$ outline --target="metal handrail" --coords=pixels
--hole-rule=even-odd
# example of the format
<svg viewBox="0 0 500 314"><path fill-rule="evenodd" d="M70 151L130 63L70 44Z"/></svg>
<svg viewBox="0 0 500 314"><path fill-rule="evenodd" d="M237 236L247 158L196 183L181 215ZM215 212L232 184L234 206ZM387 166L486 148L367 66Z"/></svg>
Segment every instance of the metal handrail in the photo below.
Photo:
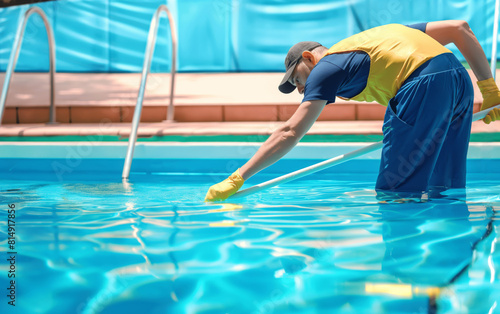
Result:
<svg viewBox="0 0 500 314"><path fill-rule="evenodd" d="M135 146L137 138L137 132L141 114L145 88L148 74L150 70L152 58L155 46L158 28L158 21L162 12L166 12L169 22L172 44L171 84L170 97L170 101L167 114L167 122L173 122L174 106L173 108L174 88L174 82L175 82L177 43L176 31L173 19L166 5L160 5L156 11L151 21L146 48L144 64L143 65L141 82L138 94L137 101L132 122L132 126L128 144L128 148L123 170L122 175L122 179L128 179Z"/></svg>
<svg viewBox="0 0 500 314"><path fill-rule="evenodd" d="M38 7L31 7L25 12L23 17L19 22L8 64L6 71L6 74L0 99L0 125L2 120L7 96L11 80L11 77L18 59L26 25L29 18L33 13L37 13L43 20L47 34L49 45L50 78L50 124L56 123L56 115L54 102L55 96L54 84L55 64L55 42L52 28L43 10Z"/></svg>
<svg viewBox="0 0 500 314"><path fill-rule="evenodd" d="M492 40L492 51L490 67L492 72L493 79L497 78L496 77L496 72L497 54L498 32L498 24L499 12L500 0L496 0L495 5L494 20L494 24Z"/></svg>

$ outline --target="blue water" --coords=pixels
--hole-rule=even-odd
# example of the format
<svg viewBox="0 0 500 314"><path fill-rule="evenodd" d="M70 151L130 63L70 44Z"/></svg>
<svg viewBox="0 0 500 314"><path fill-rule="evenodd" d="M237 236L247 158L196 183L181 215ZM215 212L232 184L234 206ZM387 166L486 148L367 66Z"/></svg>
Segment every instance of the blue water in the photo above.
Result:
<svg viewBox="0 0 500 314"><path fill-rule="evenodd" d="M2 297L0 313L338 313L494 313L500 310L500 274L499 235L500 181L482 176L470 177L465 195L460 191L449 191L444 197L421 202L379 203L373 189L374 177L356 178L352 176L316 176L286 184L232 203L222 204L204 204L203 199L207 188L220 178L210 175L166 175L132 182L126 187L120 182L63 181L0 181L0 192L2 271L0 287L4 292L9 287L7 253L7 204L15 204L16 269L16 310ZM269 179L264 176L255 176L244 187Z"/></svg>

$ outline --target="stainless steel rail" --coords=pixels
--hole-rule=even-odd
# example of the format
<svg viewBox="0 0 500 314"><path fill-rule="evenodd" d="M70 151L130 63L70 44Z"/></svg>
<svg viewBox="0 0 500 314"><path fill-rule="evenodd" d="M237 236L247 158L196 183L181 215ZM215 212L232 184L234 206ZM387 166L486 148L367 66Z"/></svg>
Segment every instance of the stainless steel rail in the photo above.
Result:
<svg viewBox="0 0 500 314"><path fill-rule="evenodd" d="M11 80L11 77L16 65L20 50L26 25L29 18L33 13L37 13L42 18L47 34L49 45L50 78L50 124L56 123L56 115L54 102L55 96L54 84L55 66L55 42L52 28L43 10L38 7L30 7L24 14L19 22L7 68L2 91L0 98L0 125L2 120L7 96Z"/></svg>
<svg viewBox="0 0 500 314"><path fill-rule="evenodd" d="M492 50L491 61L490 65L492 73L494 80L496 77L496 72L497 54L498 32L498 26L499 10L500 0L496 0L495 2L494 21L493 20L494 26L493 30L492 43Z"/></svg>
<svg viewBox="0 0 500 314"><path fill-rule="evenodd" d="M137 139L137 132L141 114L145 88L147 80L147 76L150 70L154 50L155 46L158 28L158 21L162 12L166 13L169 21L171 35L172 45L171 83L170 94L170 101L167 114L167 122L173 122L174 110L173 104L176 67L177 40L174 22L171 14L166 5L160 5L156 11L153 17L150 25L146 48L144 64L143 65L141 82L139 90L133 118L132 122L132 126L129 138L127 153L122 174L122 179L127 180L128 179L135 146Z"/></svg>

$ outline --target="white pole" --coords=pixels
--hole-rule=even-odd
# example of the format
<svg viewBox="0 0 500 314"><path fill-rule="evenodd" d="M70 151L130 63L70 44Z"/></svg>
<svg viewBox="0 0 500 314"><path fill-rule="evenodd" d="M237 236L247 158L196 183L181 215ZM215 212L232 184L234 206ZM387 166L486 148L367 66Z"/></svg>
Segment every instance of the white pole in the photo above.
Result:
<svg viewBox="0 0 500 314"><path fill-rule="evenodd" d="M240 191L229 197L230 199L243 197L263 190L274 186L294 180L319 171L344 162L371 152L383 147L383 142L381 141L365 147L327 160L279 177L254 186ZM473 121L482 120L492 108L488 108L473 115ZM500 109L500 104L494 108Z"/></svg>

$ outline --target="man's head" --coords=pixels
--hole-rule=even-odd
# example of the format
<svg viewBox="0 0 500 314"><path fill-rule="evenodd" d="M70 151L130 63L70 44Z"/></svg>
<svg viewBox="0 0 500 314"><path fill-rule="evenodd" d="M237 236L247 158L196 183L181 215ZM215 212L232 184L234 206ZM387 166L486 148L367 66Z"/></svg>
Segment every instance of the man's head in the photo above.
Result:
<svg viewBox="0 0 500 314"><path fill-rule="evenodd" d="M326 50L327 49L317 42L307 41L300 42L291 47L285 59L286 74L279 86L279 90L283 93L291 93L296 87L299 89L299 93L303 93L305 82L310 72L323 55Z"/></svg>

